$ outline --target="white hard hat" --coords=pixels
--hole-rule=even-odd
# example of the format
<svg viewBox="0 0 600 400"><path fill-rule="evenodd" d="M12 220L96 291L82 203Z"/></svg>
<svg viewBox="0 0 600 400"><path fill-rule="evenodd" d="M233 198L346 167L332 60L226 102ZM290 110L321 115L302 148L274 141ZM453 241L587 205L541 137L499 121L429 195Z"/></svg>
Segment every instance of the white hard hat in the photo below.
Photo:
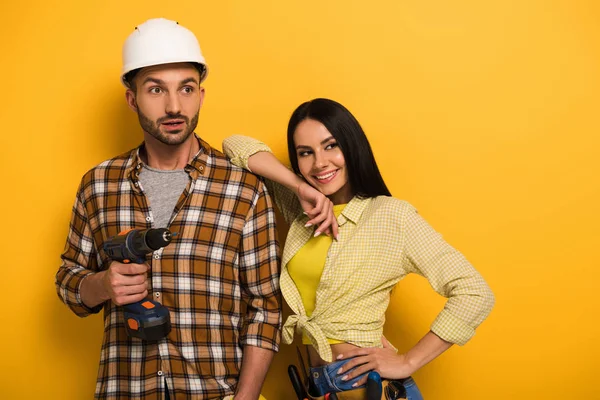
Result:
<svg viewBox="0 0 600 400"><path fill-rule="evenodd" d="M125 77L127 73L133 70L149 66L181 62L197 63L202 66L201 70L200 83L206 78L208 70L198 42L194 34L189 30L173 21L162 18L151 19L136 27L126 40L123 47L123 68L121 78L122 83L127 87L129 87Z"/></svg>

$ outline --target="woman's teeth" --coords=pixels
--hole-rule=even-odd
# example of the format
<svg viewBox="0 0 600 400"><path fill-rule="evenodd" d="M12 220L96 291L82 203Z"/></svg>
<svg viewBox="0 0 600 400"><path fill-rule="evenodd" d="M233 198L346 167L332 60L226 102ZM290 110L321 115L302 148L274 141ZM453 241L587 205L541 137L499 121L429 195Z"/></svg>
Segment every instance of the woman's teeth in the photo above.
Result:
<svg viewBox="0 0 600 400"><path fill-rule="evenodd" d="M320 176L318 175L315 177L320 180L324 180L329 178L333 176L337 171L333 171L333 172L323 175Z"/></svg>

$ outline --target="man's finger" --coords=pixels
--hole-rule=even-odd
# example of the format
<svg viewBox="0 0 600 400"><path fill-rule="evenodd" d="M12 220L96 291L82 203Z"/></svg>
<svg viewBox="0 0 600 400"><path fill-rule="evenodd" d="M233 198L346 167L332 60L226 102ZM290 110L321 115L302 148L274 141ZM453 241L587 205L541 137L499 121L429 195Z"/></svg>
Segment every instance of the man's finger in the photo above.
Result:
<svg viewBox="0 0 600 400"><path fill-rule="evenodd" d="M132 295L117 296L115 300L115 304L120 305L124 305L134 303L142 300L146 298L148 294L148 293L147 289L143 292L138 294Z"/></svg>
<svg viewBox="0 0 600 400"><path fill-rule="evenodd" d="M115 293L120 297L127 296L138 295L148 290L146 282L141 284L128 286L121 286L115 289Z"/></svg>
<svg viewBox="0 0 600 400"><path fill-rule="evenodd" d="M147 273L140 273L142 274L132 275L126 275L122 276L121 281L122 285L129 286L136 285L145 284L147 280Z"/></svg>
<svg viewBox="0 0 600 400"><path fill-rule="evenodd" d="M114 275L110 282L112 287L137 286L135 285L145 284L147 281L147 276L146 272L141 274L133 275L119 275L121 274Z"/></svg>
<svg viewBox="0 0 600 400"><path fill-rule="evenodd" d="M137 264L133 263L129 264L116 263L111 266L115 272L124 275L135 275L144 273L148 271L149 267L147 264Z"/></svg>

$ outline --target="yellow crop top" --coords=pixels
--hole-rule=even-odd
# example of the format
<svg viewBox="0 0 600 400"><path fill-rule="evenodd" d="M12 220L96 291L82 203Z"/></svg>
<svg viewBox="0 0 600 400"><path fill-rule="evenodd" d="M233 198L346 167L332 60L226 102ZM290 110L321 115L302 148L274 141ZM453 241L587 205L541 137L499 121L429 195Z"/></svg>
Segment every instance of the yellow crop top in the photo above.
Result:
<svg viewBox="0 0 600 400"><path fill-rule="evenodd" d="M316 237L313 237L292 257L287 266L289 273L295 284L300 294L307 315L310 316L315 308L316 298L316 293L324 267L327 255L333 239L329 236L323 234ZM346 204L334 205L333 211L336 218L341 214ZM310 346L311 342L307 335L303 333L302 343ZM329 344L343 343L343 341L327 338Z"/></svg>

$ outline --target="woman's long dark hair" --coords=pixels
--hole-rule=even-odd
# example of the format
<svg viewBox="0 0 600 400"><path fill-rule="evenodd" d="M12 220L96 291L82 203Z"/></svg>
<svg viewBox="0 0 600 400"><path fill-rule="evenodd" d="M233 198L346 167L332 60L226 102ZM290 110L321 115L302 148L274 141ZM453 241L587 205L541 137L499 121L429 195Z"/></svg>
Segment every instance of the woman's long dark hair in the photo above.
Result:
<svg viewBox="0 0 600 400"><path fill-rule="evenodd" d="M391 196L377 166L371 147L363 130L354 116L341 104L329 99L318 98L301 104L293 113L288 124L287 138L289 158L294 172L300 174L293 135L298 125L305 119L312 119L323 124L336 140L343 154L348 174L348 178L353 195L365 198L374 197L381 195Z"/></svg>

